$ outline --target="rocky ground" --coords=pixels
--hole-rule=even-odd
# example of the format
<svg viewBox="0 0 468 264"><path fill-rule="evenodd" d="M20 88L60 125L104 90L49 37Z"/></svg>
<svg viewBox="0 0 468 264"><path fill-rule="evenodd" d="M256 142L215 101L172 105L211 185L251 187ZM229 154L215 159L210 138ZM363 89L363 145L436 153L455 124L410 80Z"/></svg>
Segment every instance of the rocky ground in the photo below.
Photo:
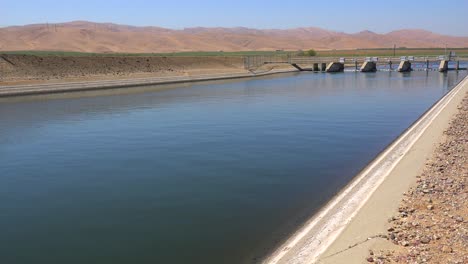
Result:
<svg viewBox="0 0 468 264"><path fill-rule="evenodd" d="M468 192L466 188L468 175L468 93L459 107L459 112L451 122L449 127L445 132L446 139L438 146L431 159L427 161L426 165L422 173L417 178L417 184L405 193L397 214L389 220L390 225L387 238L395 244L400 245L400 251L370 251L366 261L377 263L442 263L447 264L468 263Z"/></svg>
<svg viewBox="0 0 468 264"><path fill-rule="evenodd" d="M17 82L24 82L64 80L82 81L105 79L149 77L209 74L239 72L245 71L242 57L169 57L147 56L48 56L0 54L0 85L11 85Z"/></svg>
<svg viewBox="0 0 468 264"><path fill-rule="evenodd" d="M91 81L157 77L197 76L219 74L244 74L249 72L244 67L244 60L241 56L231 57L211 56L183 57L137 56L70 56L66 55L62 56L17 55L0 53L0 87L9 85L42 83ZM285 64L268 64L253 70L257 73L267 72L273 70L294 70L292 66Z"/></svg>

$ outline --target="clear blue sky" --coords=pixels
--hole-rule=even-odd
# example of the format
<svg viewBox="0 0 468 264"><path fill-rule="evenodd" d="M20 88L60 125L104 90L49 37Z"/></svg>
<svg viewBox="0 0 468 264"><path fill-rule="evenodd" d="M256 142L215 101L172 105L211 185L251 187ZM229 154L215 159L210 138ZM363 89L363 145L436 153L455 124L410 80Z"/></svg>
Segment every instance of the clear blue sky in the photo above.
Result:
<svg viewBox="0 0 468 264"><path fill-rule="evenodd" d="M202 26L209 27L221 26L226 27L241 26L257 28L287 28L313 26L339 31L351 33L366 29L380 33L385 33L396 29L409 28L419 28L446 34L468 36L468 0L458 0L444 1L424 0L416 1L406 0L374 1L326 0L319 1L307 0L286 1L242 0L220 1L205 0L193 1L163 1L137 0L129 1L81 0L64 1L58 0L0 0L0 6L2 10L0 18L0 26L17 25L48 22L52 23L76 20L86 20L98 22L110 22L142 26L148 25L179 29L186 27Z"/></svg>

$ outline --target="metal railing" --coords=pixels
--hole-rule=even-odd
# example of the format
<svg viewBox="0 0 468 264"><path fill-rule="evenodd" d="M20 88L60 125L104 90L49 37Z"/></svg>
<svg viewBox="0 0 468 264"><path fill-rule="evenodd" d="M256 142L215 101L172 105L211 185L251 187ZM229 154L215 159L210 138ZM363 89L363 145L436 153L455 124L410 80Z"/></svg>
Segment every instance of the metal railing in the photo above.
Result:
<svg viewBox="0 0 468 264"><path fill-rule="evenodd" d="M468 56L395 56L373 57L314 57L294 56L286 55L284 56L248 56L244 57L244 67L247 69L251 69L260 67L266 64L278 64L282 63L295 64L303 64L310 65L316 63L343 62L341 63L356 63L354 62L362 63L366 61L373 61L377 63L389 63L387 62L397 63L403 60L407 60L417 62L425 62L429 61L431 62L444 60L457 61L468 61Z"/></svg>

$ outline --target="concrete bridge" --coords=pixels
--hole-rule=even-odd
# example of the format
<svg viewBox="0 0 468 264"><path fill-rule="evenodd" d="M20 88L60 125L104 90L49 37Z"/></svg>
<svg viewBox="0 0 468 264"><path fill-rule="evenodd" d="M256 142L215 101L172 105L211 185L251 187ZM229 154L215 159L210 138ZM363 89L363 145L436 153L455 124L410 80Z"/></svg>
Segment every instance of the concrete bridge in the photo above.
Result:
<svg viewBox="0 0 468 264"><path fill-rule="evenodd" d="M443 72L450 70L449 63L455 64L453 70L460 70L460 62L468 62L468 57L454 56L448 56L419 56L383 57L346 57L342 58L330 57L305 57L283 56L250 56L244 57L244 64L245 68L251 70L267 64L289 64L301 71L326 72L342 72L347 68L351 70L363 72L373 72L379 70L406 72L416 69L421 70L436 70Z"/></svg>

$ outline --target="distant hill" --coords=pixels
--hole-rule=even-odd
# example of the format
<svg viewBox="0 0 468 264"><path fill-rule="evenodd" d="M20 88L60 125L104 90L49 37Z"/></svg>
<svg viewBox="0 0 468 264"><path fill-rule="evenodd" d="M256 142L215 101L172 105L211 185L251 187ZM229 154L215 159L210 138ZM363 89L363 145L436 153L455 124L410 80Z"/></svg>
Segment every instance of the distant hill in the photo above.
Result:
<svg viewBox="0 0 468 264"><path fill-rule="evenodd" d="M353 34L338 32L312 27L289 29L256 29L240 27L230 28L208 28L198 27L176 30L157 27L140 27L107 23L96 23L84 21L75 21L59 24L38 24L0 28L0 51L23 50L46 50L96 52L169 52L192 51L220 51L273 50L295 50L313 48L319 50L338 49L373 48L391 48L395 43L398 47L417 48L443 48L446 44L450 47L468 47L468 37L446 36L419 29L406 29L395 31L385 34L379 34L369 31L364 31Z"/></svg>

